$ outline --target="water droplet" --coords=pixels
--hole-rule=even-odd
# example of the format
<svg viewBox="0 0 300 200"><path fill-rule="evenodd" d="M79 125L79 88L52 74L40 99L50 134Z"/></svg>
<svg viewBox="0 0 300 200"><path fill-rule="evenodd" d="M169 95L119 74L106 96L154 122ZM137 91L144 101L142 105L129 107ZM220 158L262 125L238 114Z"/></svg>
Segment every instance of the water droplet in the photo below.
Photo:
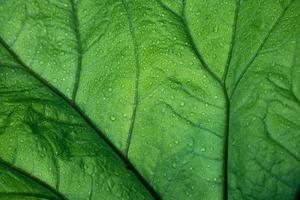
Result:
<svg viewBox="0 0 300 200"><path fill-rule="evenodd" d="M110 120L113 121L117 120L116 119L116 117L114 116L110 116Z"/></svg>
<svg viewBox="0 0 300 200"><path fill-rule="evenodd" d="M213 30L214 32L218 32L218 27L216 25Z"/></svg>
<svg viewBox="0 0 300 200"><path fill-rule="evenodd" d="M236 140L233 140L232 145L234 146L236 144Z"/></svg>
<svg viewBox="0 0 300 200"><path fill-rule="evenodd" d="M173 168L176 168L176 164L175 161L172 165Z"/></svg>

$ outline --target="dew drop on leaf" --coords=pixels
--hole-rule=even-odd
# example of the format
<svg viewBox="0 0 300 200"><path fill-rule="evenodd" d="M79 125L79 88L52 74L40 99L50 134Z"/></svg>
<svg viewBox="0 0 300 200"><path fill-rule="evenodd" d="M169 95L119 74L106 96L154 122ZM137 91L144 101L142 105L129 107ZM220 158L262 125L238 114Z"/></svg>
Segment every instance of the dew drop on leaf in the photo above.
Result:
<svg viewBox="0 0 300 200"><path fill-rule="evenodd" d="M176 164L175 161L172 165L173 168L176 168Z"/></svg>
<svg viewBox="0 0 300 200"><path fill-rule="evenodd" d="M110 115L110 120L113 121L117 120L116 119L116 117L112 115L111 117Z"/></svg>

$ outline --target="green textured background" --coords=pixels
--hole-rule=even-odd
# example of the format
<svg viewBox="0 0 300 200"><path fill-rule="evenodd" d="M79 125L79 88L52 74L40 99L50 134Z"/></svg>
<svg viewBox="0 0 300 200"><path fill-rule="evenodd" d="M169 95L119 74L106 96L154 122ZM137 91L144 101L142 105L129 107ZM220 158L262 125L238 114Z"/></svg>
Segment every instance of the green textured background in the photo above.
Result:
<svg viewBox="0 0 300 200"><path fill-rule="evenodd" d="M294 200L300 184L300 0L90 0L0 0L0 199L118 199L215 200L219 199L242 200Z"/></svg>

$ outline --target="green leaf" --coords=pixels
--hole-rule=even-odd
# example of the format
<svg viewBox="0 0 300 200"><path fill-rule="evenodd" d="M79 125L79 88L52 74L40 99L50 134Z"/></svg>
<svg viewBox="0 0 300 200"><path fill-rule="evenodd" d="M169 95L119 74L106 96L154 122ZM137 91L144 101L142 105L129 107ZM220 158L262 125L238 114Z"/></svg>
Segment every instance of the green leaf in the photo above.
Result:
<svg viewBox="0 0 300 200"><path fill-rule="evenodd" d="M0 122L0 196L9 199L158 199L220 199L293 200L300 187L300 42L300 0L226 0L222 1L182 0L107 0L100 1L76 0L34 0L30 1L4 0L0 2Z"/></svg>
<svg viewBox="0 0 300 200"><path fill-rule="evenodd" d="M96 199L100 197L107 199L152 199L149 193L133 174L127 170L125 164L97 134L67 102L37 80L26 71L17 65L1 64L0 73L1 80L0 85L1 101L0 125L1 129L0 140L0 198L14 199L15 197L26 198L34 197L44 199Z"/></svg>

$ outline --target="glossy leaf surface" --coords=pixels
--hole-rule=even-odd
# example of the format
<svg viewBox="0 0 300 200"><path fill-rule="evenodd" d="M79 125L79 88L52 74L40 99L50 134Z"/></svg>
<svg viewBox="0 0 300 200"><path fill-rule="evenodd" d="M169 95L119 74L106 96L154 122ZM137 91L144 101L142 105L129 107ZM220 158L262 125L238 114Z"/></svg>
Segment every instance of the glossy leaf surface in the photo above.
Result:
<svg viewBox="0 0 300 200"><path fill-rule="evenodd" d="M3 0L0 4L0 26L1 104L0 155L3 165L2 171L11 170L10 175L2 175L12 184L17 184L20 189L15 191L3 188L3 192L37 194L46 198L91 199L137 199L150 198L175 199L293 199L299 189L300 179L300 71L299 57L300 17L300 1L246 0L205 1L201 0L104 0L91 1L83 0L57 1L35 0L31 1ZM126 164L134 168L133 173L125 168ZM28 181L28 187L23 186Z"/></svg>

